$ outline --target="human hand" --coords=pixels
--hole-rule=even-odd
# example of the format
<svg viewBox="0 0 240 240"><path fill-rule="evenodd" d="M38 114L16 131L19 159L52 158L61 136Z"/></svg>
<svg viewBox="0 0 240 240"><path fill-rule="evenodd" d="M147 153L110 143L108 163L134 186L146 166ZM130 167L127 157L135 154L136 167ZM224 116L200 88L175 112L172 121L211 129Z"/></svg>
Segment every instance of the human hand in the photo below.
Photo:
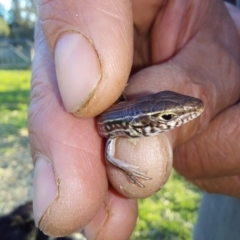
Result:
<svg viewBox="0 0 240 240"><path fill-rule="evenodd" d="M120 238L125 239L130 235L134 227L137 217L137 205L135 200L124 198L108 187L104 161L104 142L97 133L95 120L91 118L79 119L65 111L74 112L80 108L82 116L94 116L101 112L115 101L123 90L127 82L132 60L132 42L133 36L131 7L129 2L91 1L75 1L37 1L39 20L36 25L35 38L35 55L33 63L31 102L29 109L29 139L35 164L34 179L34 191L33 204L35 220L40 229L47 234L60 236L67 235L78 230L90 222L86 234L93 236L98 234L99 238L112 239L112 229L118 229Z"/></svg>
<svg viewBox="0 0 240 240"><path fill-rule="evenodd" d="M228 58L222 60L227 60L225 63L225 68L229 66L229 75L226 75L225 83L231 85L236 83L237 97L236 101L226 108L222 108L222 111L212 120L207 129L187 143L174 150L174 165L178 172L207 192L224 194L239 198L240 196L240 177L239 158L238 153L240 145L239 118L240 109L239 106L239 63L239 46L238 39L233 39L230 37L228 40L229 44L224 47L228 47L232 44L233 50L237 50L235 55L230 51L228 52L229 56L236 64L232 65ZM225 3L233 20L237 28L240 37L240 11L232 5ZM224 102L231 97L232 91L223 88L221 91L219 96ZM215 72L216 76L222 78L222 72ZM229 36L226 32L224 37L228 38ZM221 54L218 61L221 61ZM216 99L212 96L214 101Z"/></svg>
<svg viewBox="0 0 240 240"><path fill-rule="evenodd" d="M36 221L45 233L51 235L65 235L77 230L87 224L86 233L89 238L110 239L117 238L114 230L118 230L118 239L128 239L134 227L137 217L136 201L119 196L112 188L108 188L104 162L103 140L98 136L93 119L78 119L67 113L77 111L79 116L95 116L113 103L124 89L132 63L132 56L134 52L133 70L135 74L131 77L125 92L131 98L147 93L165 90L171 90L200 98L205 102L206 108L204 115L198 120L165 134L174 146L182 144L201 131L205 130L210 120L221 111L236 102L239 97L238 40L230 18L221 0L189 1L180 2L172 1L165 2L143 1L133 1L132 10L129 1L105 1L99 2L71 1L48 2L38 1L39 21L36 30L36 53L33 65L32 98L29 110L29 138L35 163L34 190L34 212ZM148 138L142 158L146 158L149 151L160 151L151 144L152 138ZM130 150L124 151L129 143L124 139L119 139L118 151L130 156ZM135 26L134 49L132 45L133 37L132 22ZM158 139L165 137L163 133ZM177 158L176 165L181 161ZM139 157L137 151L134 156Z"/></svg>

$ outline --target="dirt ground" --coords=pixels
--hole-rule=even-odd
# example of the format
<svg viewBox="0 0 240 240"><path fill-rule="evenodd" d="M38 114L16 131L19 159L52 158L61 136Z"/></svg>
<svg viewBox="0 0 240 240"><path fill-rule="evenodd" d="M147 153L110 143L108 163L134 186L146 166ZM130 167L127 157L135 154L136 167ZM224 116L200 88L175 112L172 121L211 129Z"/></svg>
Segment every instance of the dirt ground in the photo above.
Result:
<svg viewBox="0 0 240 240"><path fill-rule="evenodd" d="M32 191L33 169L33 165L31 157L29 148L27 130L23 130L18 136L14 136L10 135L6 138L0 138L0 193L0 215L8 213L14 208L32 199Z"/></svg>

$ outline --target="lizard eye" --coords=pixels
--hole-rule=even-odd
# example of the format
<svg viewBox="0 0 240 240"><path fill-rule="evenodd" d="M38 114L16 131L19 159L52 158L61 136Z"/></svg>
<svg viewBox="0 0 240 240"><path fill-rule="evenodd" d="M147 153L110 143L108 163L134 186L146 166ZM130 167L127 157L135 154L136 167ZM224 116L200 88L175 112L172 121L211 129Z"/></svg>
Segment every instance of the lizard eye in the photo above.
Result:
<svg viewBox="0 0 240 240"><path fill-rule="evenodd" d="M169 121L173 119L173 118L177 115L173 113L169 113L167 114L163 114L159 115L159 118L164 121Z"/></svg>

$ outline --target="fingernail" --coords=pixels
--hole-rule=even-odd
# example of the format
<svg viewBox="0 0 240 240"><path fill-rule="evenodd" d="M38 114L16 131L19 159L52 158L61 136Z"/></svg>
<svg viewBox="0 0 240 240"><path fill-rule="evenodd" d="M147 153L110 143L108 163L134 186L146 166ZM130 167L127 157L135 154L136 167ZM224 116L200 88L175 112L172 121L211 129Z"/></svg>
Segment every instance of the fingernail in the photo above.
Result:
<svg viewBox="0 0 240 240"><path fill-rule="evenodd" d="M54 172L52 166L52 165L48 160L41 156L37 158L35 165L34 173L33 190L33 210L35 222L36 226L38 226L39 222L49 206L57 195L57 189Z"/></svg>
<svg viewBox="0 0 240 240"><path fill-rule="evenodd" d="M97 54L93 46L88 39L81 34L77 33L68 33L61 36L56 45L55 52L55 60L56 72L60 93L65 107L68 112L72 112L81 111L81 107L83 107L92 95L95 90L98 83L101 77L101 71L99 59Z"/></svg>

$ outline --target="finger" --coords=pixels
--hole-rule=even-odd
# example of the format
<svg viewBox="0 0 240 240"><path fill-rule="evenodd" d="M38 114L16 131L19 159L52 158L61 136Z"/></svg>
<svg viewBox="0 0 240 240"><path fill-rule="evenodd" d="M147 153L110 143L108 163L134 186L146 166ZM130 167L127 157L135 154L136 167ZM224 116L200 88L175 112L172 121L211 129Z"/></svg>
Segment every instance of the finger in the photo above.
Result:
<svg viewBox="0 0 240 240"><path fill-rule="evenodd" d="M138 36L147 36L149 31L156 16L159 11L160 8L164 6L165 2L166 1L160 0L161 1L151 0L147 1L141 0L132 0L133 21L134 22L135 32ZM142 14L143 12L144 10L144 15Z"/></svg>
<svg viewBox="0 0 240 240"><path fill-rule="evenodd" d="M190 179L207 178L229 176L240 173L239 159L238 154L240 146L240 132L239 127L240 121L239 119L240 109L239 103L219 114L202 134L194 138L188 143L178 148L174 153L174 166L181 174Z"/></svg>
<svg viewBox="0 0 240 240"><path fill-rule="evenodd" d="M209 192L210 193L217 193L226 195L238 198L240 197L240 190L239 192L240 184L240 177L239 175L235 175L233 176L229 176L218 178L204 179L194 180L193 183L195 184L205 191Z"/></svg>
<svg viewBox="0 0 240 240"><path fill-rule="evenodd" d="M116 190L124 196L135 199L141 198L145 198L150 196L154 193L158 191L164 186L168 179L171 172L172 164L172 147L171 143L167 137L163 133L159 136L148 138L139 138L128 140L125 138L121 138L117 139L116 144L116 148L115 157L128 164L140 172L143 177L136 177L136 183L128 177L124 171L119 171L119 169L107 163L107 171L109 180Z"/></svg>
<svg viewBox="0 0 240 240"><path fill-rule="evenodd" d="M138 214L137 204L136 200L124 198L115 192L110 191L108 196L104 204L101 209L98 213L96 217L84 228L85 236L86 234L87 239L103 239L107 240L116 239L129 239L132 233L136 223ZM117 235L115 234L117 230Z"/></svg>
<svg viewBox="0 0 240 240"><path fill-rule="evenodd" d="M141 0L133 0L132 3L133 18L134 28L134 51L133 66L132 73L137 71L142 68L147 66L151 63L151 59L150 46L151 48L150 41L150 33L155 19L158 13L163 6L167 2L163 1L159 1L151 0L147 1Z"/></svg>
<svg viewBox="0 0 240 240"><path fill-rule="evenodd" d="M54 72L54 65L39 25L36 27L35 56L32 68L33 72L32 83L31 103L29 109L29 139L33 158L35 162L34 179L34 193L33 202L34 214L36 223L43 232L50 235L64 236L78 230L87 224L95 215L99 210L105 198L108 184L106 176L103 155L103 145L101 139L97 133L95 123L93 119L78 119L66 112L63 107L56 84L56 78Z"/></svg>
<svg viewBox="0 0 240 240"><path fill-rule="evenodd" d="M127 81L131 66L132 60L132 40L133 36L132 23L132 16L130 2L126 0L122 1L89 1L83 0L63 1L48 1L38 0L38 10L39 18L43 28L46 40L51 51L54 55L58 84L61 96L65 107L68 112L74 112L78 116L93 116L98 114L115 102L123 90Z"/></svg>
<svg viewBox="0 0 240 240"><path fill-rule="evenodd" d="M213 0L195 1L193 2L188 0L178 1L171 0L167 1L157 1L153 0L147 1L137 1L139 0L133 2L133 18L135 30L135 40L134 66L135 65L139 67L148 65L149 60L155 64L165 61L173 56L198 32L201 27L206 27L205 23L213 22L213 18L216 16L221 15L224 20L227 11L222 11L223 7L223 3L217 0L211 1ZM139 57L142 57L141 61L139 61ZM145 14L142 16L143 10ZM220 23L218 19L217 24ZM148 37L150 33L150 40Z"/></svg>
<svg viewBox="0 0 240 240"><path fill-rule="evenodd" d="M152 47L154 50L152 56L154 63L158 63L170 58L178 51L187 44L190 39L198 32L200 27L203 26L205 27L204 23L208 20L209 16L214 17L215 14L213 13L218 7L221 3L217 0L213 0L195 1L194 2L187 0L180 1L168 0L167 5L165 1L162 5L160 13L156 17L154 25L152 26L154 37L154 41L152 41Z"/></svg>

